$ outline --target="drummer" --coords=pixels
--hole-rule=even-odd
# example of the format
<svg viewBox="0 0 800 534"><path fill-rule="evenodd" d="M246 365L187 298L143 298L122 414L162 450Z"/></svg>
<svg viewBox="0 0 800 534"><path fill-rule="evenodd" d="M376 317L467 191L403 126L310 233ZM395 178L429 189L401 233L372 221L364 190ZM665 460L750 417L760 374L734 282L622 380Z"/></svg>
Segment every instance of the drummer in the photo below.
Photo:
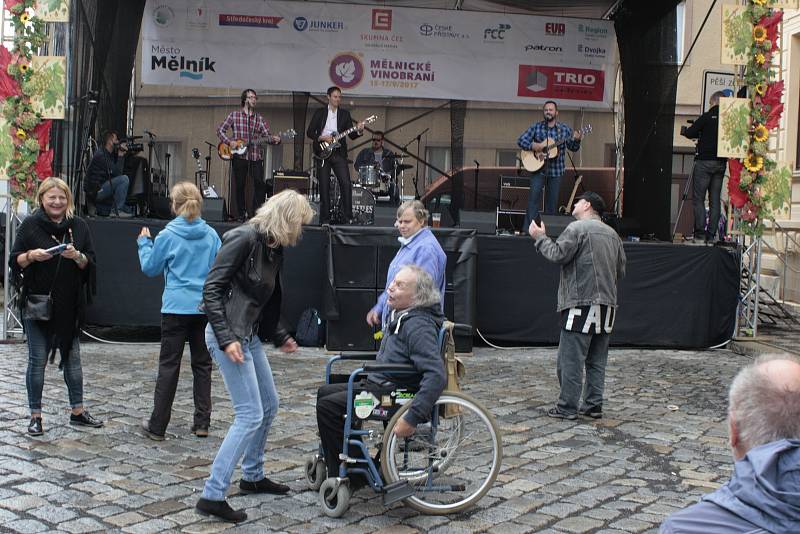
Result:
<svg viewBox="0 0 800 534"><path fill-rule="evenodd" d="M381 172L391 175L394 154L383 146L384 140L384 133L381 131L375 131L372 135L372 143L370 147L365 148L358 153L354 166L359 175L361 174L361 168L365 166L376 166L380 168Z"/></svg>

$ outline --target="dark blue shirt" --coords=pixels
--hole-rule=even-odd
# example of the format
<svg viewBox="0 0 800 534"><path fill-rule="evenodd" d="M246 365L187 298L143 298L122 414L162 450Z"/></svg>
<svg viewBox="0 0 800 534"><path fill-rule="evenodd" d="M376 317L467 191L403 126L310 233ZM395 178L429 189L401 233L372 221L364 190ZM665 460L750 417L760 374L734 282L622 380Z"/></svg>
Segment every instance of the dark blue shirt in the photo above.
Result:
<svg viewBox="0 0 800 534"><path fill-rule="evenodd" d="M546 121L539 121L530 126L519 138L517 143L519 147L525 150L531 150L531 144L535 142L539 143L545 141L548 137L552 139L557 143L565 141L564 145L571 151L577 151L580 147L580 140L572 139L573 131L570 127L562 123L556 122L553 127L548 127ZM559 147L557 156L552 159L548 159L543 169L544 175L555 177L563 176L565 172L565 153L563 147Z"/></svg>

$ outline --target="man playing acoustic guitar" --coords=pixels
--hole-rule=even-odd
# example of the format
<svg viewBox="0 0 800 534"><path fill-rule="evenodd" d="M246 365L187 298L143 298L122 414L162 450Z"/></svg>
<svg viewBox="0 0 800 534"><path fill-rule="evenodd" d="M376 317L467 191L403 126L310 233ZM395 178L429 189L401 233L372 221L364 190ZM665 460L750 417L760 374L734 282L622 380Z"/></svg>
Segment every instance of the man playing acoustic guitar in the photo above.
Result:
<svg viewBox="0 0 800 534"><path fill-rule="evenodd" d="M545 203L545 213L555 214L556 210L561 179L565 171L565 154L563 150L558 150L557 145L561 144L573 152L579 150L582 133L574 130L566 125L556 121L558 114L558 108L555 101L546 101L543 108L543 114L544 120L534 123L519 137L517 144L521 149L533 151L543 164L539 169L530 173L530 189L525 220L523 228L527 229L531 221L538 218L543 190L547 181Z"/></svg>
<svg viewBox="0 0 800 534"><path fill-rule="evenodd" d="M217 129L217 137L224 143L229 144L232 149L238 149L240 139L247 145L247 149L243 155L234 155L232 161L232 177L234 181L236 200L236 218L243 222L247 217L247 208L245 202L245 184L248 173L253 181L254 189L252 208L253 214L265 201L267 189L264 177L262 155L257 146L265 141L269 144L277 144L281 143L281 137L271 134L262 116L255 112L257 97L255 91L251 89L246 89L241 96L242 109L230 113ZM232 138L227 136L225 131L232 128Z"/></svg>

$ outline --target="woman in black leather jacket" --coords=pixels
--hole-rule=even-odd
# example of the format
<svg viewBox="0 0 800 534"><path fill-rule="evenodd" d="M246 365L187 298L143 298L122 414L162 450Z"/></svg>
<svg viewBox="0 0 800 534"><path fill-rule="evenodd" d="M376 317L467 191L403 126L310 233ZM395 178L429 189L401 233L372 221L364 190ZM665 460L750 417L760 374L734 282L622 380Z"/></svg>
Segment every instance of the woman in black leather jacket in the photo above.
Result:
<svg viewBox="0 0 800 534"><path fill-rule="evenodd" d="M283 259L283 246L293 246L301 235L302 225L311 222L313 212L304 196L292 190L285 190L269 199L247 223L226 233L214 264L209 273L203 289L203 302L209 325L206 329L206 344L223 377L234 407L235 418L215 458L201 498L196 507L201 514L215 516L228 521L238 522L247 519L242 510L233 510L224 499L236 464L242 459L242 478L239 485L242 493L287 493L288 486L271 481L264 476L263 457L268 432L278 407L278 397L270 367L260 339L271 339L282 352L295 352L297 345L280 322L281 288L279 275Z"/></svg>

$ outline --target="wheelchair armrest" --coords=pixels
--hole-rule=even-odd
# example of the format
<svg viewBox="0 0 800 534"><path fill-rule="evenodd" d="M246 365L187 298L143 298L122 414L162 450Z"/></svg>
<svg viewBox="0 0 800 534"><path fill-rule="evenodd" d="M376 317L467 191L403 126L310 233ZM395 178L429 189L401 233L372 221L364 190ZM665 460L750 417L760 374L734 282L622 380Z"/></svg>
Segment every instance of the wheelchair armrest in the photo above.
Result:
<svg viewBox="0 0 800 534"><path fill-rule="evenodd" d="M378 353L372 352L346 352L338 355L338 360L375 360Z"/></svg>
<svg viewBox="0 0 800 534"><path fill-rule="evenodd" d="M390 363L372 363L364 366L363 368L365 372L376 372L380 373L389 372L416 373L419 371L411 364Z"/></svg>

